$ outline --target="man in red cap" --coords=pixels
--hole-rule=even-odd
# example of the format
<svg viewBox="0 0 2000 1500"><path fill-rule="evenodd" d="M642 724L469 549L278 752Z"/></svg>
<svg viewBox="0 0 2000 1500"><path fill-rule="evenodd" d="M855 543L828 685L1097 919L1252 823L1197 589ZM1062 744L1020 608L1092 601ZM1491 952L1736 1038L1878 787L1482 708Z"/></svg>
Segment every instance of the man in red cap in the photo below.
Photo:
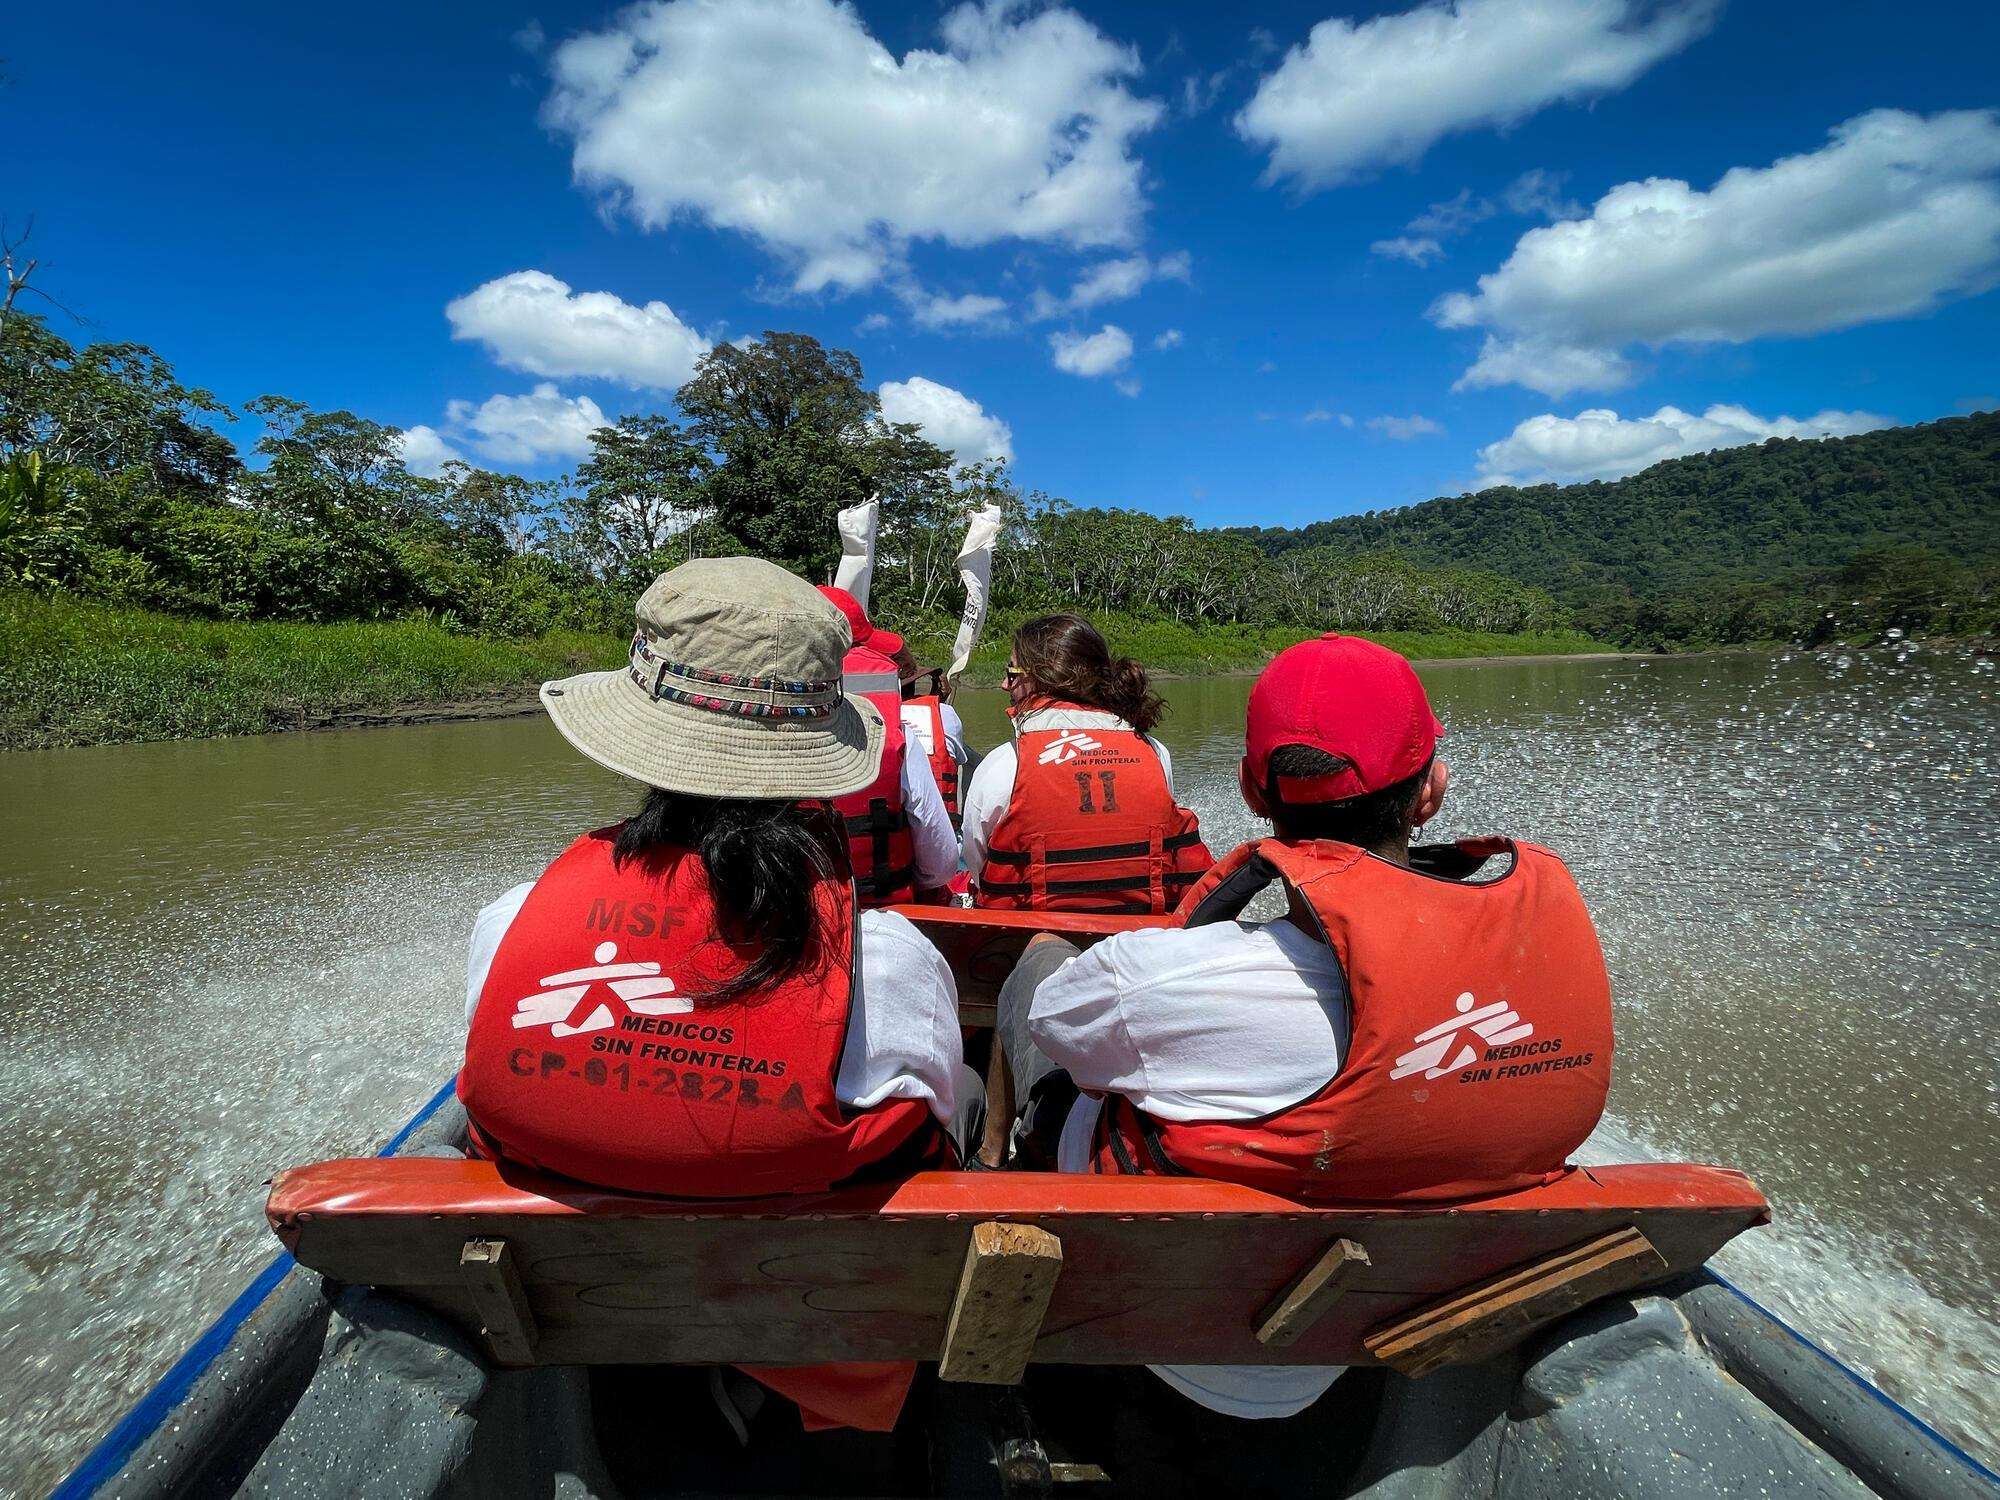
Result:
<svg viewBox="0 0 2000 1500"><path fill-rule="evenodd" d="M889 733L876 783L835 802L848 828L850 858L860 904L867 908L914 900L946 889L958 871L959 840L927 755L908 753L910 741L903 727L901 674L897 659L905 650L902 636L873 624L865 608L846 589L823 585L819 591L841 611L849 626L851 645L843 663L843 690L869 698L882 713Z"/></svg>
<svg viewBox="0 0 2000 1500"><path fill-rule="evenodd" d="M1435 753L1442 730L1408 661L1364 639L1329 634L1281 652L1252 689L1240 786L1252 811L1271 820L1275 834L1232 851L1185 898L1173 928L1120 933L1081 954L1049 937L1031 947L1000 997L999 1027L1028 1106L1015 1137L1028 1165L1061 1119L1054 1161L1060 1170L1211 1175L1308 1201L1462 1200L1558 1177L1603 1110L1611 1053L1609 988L1594 932L1573 881L1552 853L1498 838L1412 848L1411 836L1443 806L1450 774ZM1306 1410L1340 1372L1327 1367L1155 1367L1179 1394L1228 1417L1284 1419ZM1278 882L1290 903L1279 921L1239 921L1251 897ZM1502 869L1472 877L1502 855Z"/></svg>

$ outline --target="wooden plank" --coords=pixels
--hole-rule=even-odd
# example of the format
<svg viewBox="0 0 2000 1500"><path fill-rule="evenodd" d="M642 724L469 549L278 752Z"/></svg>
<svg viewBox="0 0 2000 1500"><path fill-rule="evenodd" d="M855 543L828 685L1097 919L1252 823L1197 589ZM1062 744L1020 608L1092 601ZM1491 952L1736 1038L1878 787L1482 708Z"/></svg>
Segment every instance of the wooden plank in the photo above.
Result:
<svg viewBox="0 0 2000 1500"><path fill-rule="evenodd" d="M1350 1239L1339 1238L1274 1301L1262 1311L1256 1337L1266 1347L1289 1347L1336 1303L1370 1261L1367 1250Z"/></svg>
<svg viewBox="0 0 2000 1500"><path fill-rule="evenodd" d="M985 1115L981 1140L975 1148L978 1159L989 1169L999 1171L1006 1166L1016 1108L1013 1077L1001 1038L997 1034L992 1038L986 1077Z"/></svg>
<svg viewBox="0 0 2000 1500"><path fill-rule="evenodd" d="M1018 1384L1026 1369L1064 1262L1061 1243L1055 1235L1034 1226L989 1222L974 1225L943 1342L939 1373L944 1380L1003 1385Z"/></svg>
<svg viewBox="0 0 2000 1500"><path fill-rule="evenodd" d="M937 1358L964 1269L969 1225L1001 1221L1060 1236L1063 1262L1033 1354L1040 1361L1085 1364L1348 1364L1372 1361L1362 1336L1385 1323L1473 1284L1636 1224L1673 1271L1691 1269L1768 1212L1763 1199L1741 1174L1710 1168L1652 1164L1576 1172L1562 1182L1475 1204L1314 1209L1215 1180L1016 1173L936 1173L816 1197L753 1203L683 1202L594 1190L490 1163L413 1158L325 1163L284 1173L273 1186L269 1216L301 1264L345 1282L392 1288L476 1333L484 1324L459 1265L466 1238L505 1239L534 1306L536 1363L804 1363ZM1302 1268L1317 1263L1339 1237L1365 1246L1373 1262L1289 1347L1260 1343L1255 1334Z"/></svg>
<svg viewBox="0 0 2000 1500"><path fill-rule="evenodd" d="M460 1255L460 1272L494 1355L503 1365L524 1366L535 1363L537 1328L515 1260L505 1239L466 1239Z"/></svg>
<svg viewBox="0 0 2000 1500"><path fill-rule="evenodd" d="M1448 1365L1480 1361L1518 1343L1532 1331L1603 1296L1626 1290L1668 1274L1669 1264L1640 1229L1629 1226L1479 1283L1371 1330L1363 1339L1364 1347L1379 1360L1406 1375L1416 1377Z"/></svg>
<svg viewBox="0 0 2000 1500"><path fill-rule="evenodd" d="M990 1028L995 1022L997 993L1031 939L1039 932L1050 931L1083 948L1117 932L1172 924L1168 915L1129 916L1091 913L1023 912L899 903L889 908L909 918L944 955L957 981L962 1025Z"/></svg>

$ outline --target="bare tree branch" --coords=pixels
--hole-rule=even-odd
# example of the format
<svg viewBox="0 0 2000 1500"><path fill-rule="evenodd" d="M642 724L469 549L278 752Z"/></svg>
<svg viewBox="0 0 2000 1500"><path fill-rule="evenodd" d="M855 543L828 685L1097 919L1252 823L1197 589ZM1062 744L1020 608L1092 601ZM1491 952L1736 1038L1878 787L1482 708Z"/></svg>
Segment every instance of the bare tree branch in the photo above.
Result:
<svg viewBox="0 0 2000 1500"><path fill-rule="evenodd" d="M4 329L18 299L25 294L35 295L80 323L88 321L30 281L41 262L25 257L25 248L33 233L34 222L31 216L25 228L18 236L10 235L4 222L0 220L0 279L4 279L4 293L0 293L0 332Z"/></svg>

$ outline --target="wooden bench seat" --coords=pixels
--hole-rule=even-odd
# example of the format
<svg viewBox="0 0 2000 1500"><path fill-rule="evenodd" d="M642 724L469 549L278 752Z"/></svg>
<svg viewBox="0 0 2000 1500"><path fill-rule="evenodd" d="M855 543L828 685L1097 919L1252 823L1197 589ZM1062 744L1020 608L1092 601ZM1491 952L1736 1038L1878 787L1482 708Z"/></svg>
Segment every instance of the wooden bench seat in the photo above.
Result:
<svg viewBox="0 0 2000 1500"><path fill-rule="evenodd" d="M1172 925L1170 916L1028 912L901 903L888 908L910 919L944 956L958 983L961 1022L972 1027L992 1026L999 992L1029 941L1039 932L1052 932L1079 947L1088 947L1113 933Z"/></svg>
<svg viewBox="0 0 2000 1500"><path fill-rule="evenodd" d="M1197 1179L926 1172L899 1184L763 1203L690 1203L598 1190L487 1162L413 1158L329 1161L284 1172L272 1184L267 1215L299 1263L339 1280L393 1290L481 1333L501 1364L807 1363L831 1360L941 1359L948 1378L1016 1380L1025 1362L1386 1364L1411 1374L1487 1355L1593 1298L1696 1268L1737 1233L1768 1220L1767 1202L1744 1174L1710 1166L1651 1164L1575 1170L1551 1186L1445 1207L1308 1208L1236 1185Z"/></svg>

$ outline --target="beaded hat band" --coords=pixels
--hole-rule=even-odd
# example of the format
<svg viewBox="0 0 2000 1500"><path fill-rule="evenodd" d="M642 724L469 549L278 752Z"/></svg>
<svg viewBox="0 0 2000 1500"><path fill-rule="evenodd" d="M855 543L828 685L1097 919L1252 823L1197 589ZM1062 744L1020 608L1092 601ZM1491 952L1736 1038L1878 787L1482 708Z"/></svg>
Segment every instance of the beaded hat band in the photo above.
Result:
<svg viewBox="0 0 2000 1500"><path fill-rule="evenodd" d="M644 630L635 633L631 647L629 672L633 681L657 700L673 702L711 712L758 718L822 719L830 716L841 699L841 683L739 675L669 661L654 652Z"/></svg>

